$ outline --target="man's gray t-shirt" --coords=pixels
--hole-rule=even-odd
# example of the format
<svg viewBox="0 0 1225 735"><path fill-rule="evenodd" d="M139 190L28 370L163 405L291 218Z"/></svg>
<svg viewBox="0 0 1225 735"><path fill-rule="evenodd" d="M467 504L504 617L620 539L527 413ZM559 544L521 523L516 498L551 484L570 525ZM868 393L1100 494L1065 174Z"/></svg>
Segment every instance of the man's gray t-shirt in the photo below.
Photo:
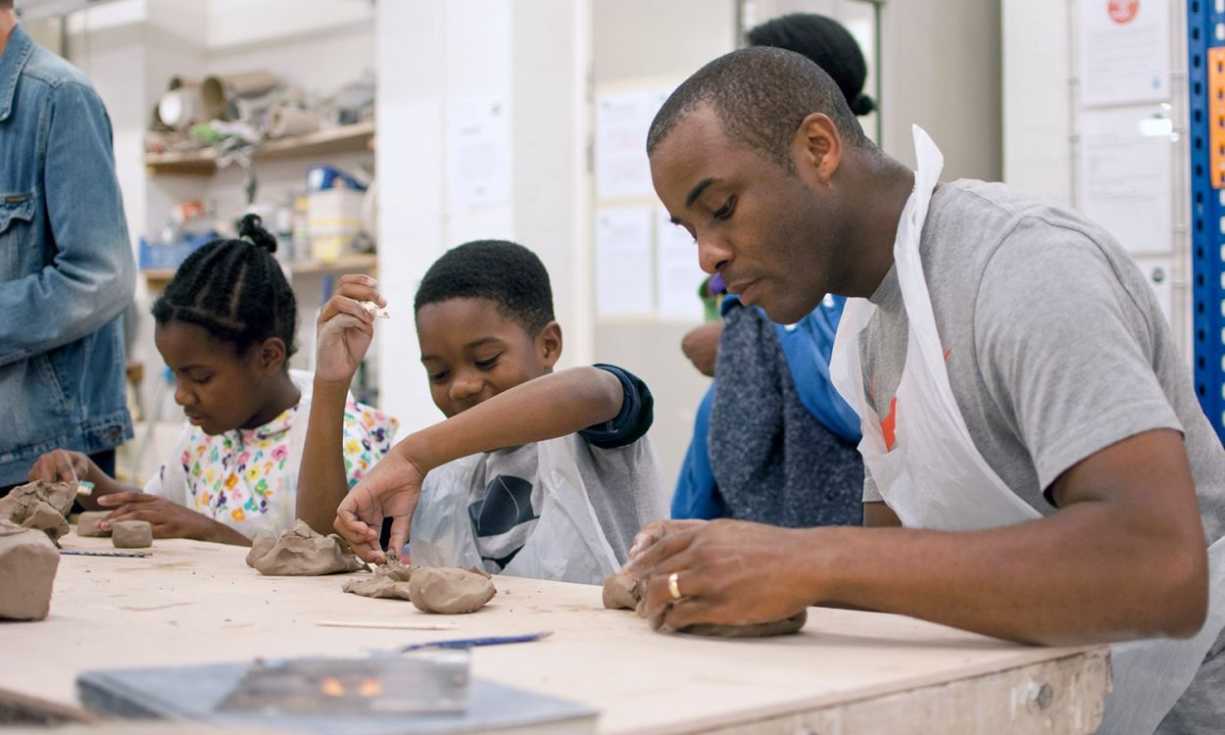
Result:
<svg viewBox="0 0 1225 735"><path fill-rule="evenodd" d="M1169 428L1183 432L1209 543L1225 535L1225 451L1197 401L1189 368L1172 339L1171 330L1141 272L1108 233L1079 215L1012 194L1003 185L962 180L937 187L922 234L920 252L955 398L980 455L1017 495L1045 516L1056 510L1043 494L1065 470L1111 444L1151 429ZM870 300L878 307L860 341L866 397L886 425L906 407L893 404L906 356L907 321L896 271L892 269ZM881 500L870 476L865 477L864 501Z"/></svg>
<svg viewBox="0 0 1225 735"><path fill-rule="evenodd" d="M962 180L937 187L922 234L920 252L954 397L979 453L1010 489L1044 516L1056 511L1044 493L1063 472L1100 450L1144 431L1169 428L1182 432L1196 488L1208 543L1225 536L1225 451L1196 399L1190 370L1172 339L1171 330L1141 272L1106 231L1076 214L1012 194L1003 185ZM891 270L870 300L878 307L860 340L867 400L881 418L889 444L896 415L906 411L894 401L907 353L907 319L896 271ZM1225 633L1221 634L1187 692L1159 728L1158 733L1217 733L1225 714ZM865 473L864 502L882 500L869 474Z"/></svg>

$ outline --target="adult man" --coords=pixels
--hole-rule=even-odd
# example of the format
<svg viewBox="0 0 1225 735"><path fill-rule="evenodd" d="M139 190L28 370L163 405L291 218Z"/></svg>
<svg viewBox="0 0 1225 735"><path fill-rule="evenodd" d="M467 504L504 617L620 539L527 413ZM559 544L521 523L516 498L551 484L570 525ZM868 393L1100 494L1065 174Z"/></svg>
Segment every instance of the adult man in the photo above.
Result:
<svg viewBox="0 0 1225 735"><path fill-rule="evenodd" d="M0 0L0 187L0 407L0 492L24 479L34 460L42 453L62 446L94 455L97 462L113 471L113 449L132 434L123 388L125 366L120 315L133 295L134 267L113 160L111 126L102 103L80 71L34 43L18 23L11 0Z"/></svg>
<svg viewBox="0 0 1225 735"><path fill-rule="evenodd" d="M1076 215L1018 198L999 185L965 181L937 185L943 159L926 134L916 129L917 174L886 156L866 139L829 76L800 56L775 49L745 49L713 61L680 86L657 115L647 141L655 189L672 215L696 237L703 269L721 273L731 289L782 324L801 318L828 292L850 297L830 367L838 387L862 418L866 525L907 527L786 529L736 522L661 524L641 536L629 570L646 580L646 609L655 624L678 628L696 622L751 622L784 617L807 605L830 603L907 614L1012 640L1051 644L1194 636L1190 642L1155 641L1114 647L1115 693L1109 703L1105 731L1151 732L1176 702L1162 732L1212 732L1225 720L1225 656L1221 655L1223 545L1204 549L1225 535L1225 452L1196 402L1189 376L1146 283L1109 235Z"/></svg>

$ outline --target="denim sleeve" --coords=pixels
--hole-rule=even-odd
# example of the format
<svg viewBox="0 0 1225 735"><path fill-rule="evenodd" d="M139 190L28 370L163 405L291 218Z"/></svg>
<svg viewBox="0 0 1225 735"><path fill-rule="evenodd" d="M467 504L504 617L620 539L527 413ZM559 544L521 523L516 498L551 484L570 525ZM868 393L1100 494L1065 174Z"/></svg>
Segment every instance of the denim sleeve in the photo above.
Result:
<svg viewBox="0 0 1225 735"><path fill-rule="evenodd" d="M126 308L134 292L135 270L120 191L115 172L110 121L102 103L92 89L73 81L55 86L47 123L48 131L42 182L47 220L54 243L45 248L50 262L38 272L0 284L0 365L17 362L83 338L116 318Z"/></svg>
<svg viewBox="0 0 1225 735"><path fill-rule="evenodd" d="M644 382L636 376L619 367L603 364L597 364L593 367L604 370L616 376L622 385L624 393L622 408L618 415L610 421L578 432L581 437L593 446L604 449L611 449L630 445L642 438L650 428L653 422L653 396Z"/></svg>

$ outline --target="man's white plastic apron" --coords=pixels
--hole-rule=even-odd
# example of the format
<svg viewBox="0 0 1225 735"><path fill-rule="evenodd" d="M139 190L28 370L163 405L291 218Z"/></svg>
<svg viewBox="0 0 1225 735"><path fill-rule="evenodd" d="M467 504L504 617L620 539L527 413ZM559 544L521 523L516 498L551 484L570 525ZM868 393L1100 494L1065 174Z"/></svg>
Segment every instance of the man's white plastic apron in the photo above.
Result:
<svg viewBox="0 0 1225 735"><path fill-rule="evenodd" d="M906 527L956 531L964 531L1011 525L1039 517L1039 513L1008 488L978 452L954 398L920 257L920 240L930 201L943 167L943 157L928 135L916 125L913 131L918 165L914 190L902 213L894 248L895 265L909 324L906 360L896 394L895 447L887 450L879 417L866 400L858 341L876 308L868 299L849 298L837 333L830 371L835 387L860 416L863 435L859 448L867 469L888 506ZM1225 622L1225 545L1219 541L1209 549L1211 587L1209 619L1197 637L1184 641L1148 640L1112 646L1113 692L1108 701L1102 733L1151 733L1184 692Z"/></svg>

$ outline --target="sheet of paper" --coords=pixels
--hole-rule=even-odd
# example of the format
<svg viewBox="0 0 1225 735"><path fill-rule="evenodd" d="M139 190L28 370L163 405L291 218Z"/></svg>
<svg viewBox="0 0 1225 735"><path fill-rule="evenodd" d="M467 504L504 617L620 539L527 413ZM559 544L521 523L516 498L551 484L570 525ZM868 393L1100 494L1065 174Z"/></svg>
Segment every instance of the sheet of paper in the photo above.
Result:
<svg viewBox="0 0 1225 735"><path fill-rule="evenodd" d="M1162 312L1168 322L1170 321L1173 302L1172 271L1173 259L1169 257L1137 257L1136 261L1153 291Z"/></svg>
<svg viewBox="0 0 1225 735"><path fill-rule="evenodd" d="M650 177L649 164L645 149L648 130L653 118L670 91L660 88L645 88L601 94L596 99L596 137L595 144L597 196L601 200L628 198L653 197L654 193Z"/></svg>
<svg viewBox="0 0 1225 735"><path fill-rule="evenodd" d="M651 233L652 206L610 207L599 209L596 214L595 239L596 243L595 276L597 291L597 314L602 317L615 316L650 316L654 310L652 282Z"/></svg>
<svg viewBox="0 0 1225 735"><path fill-rule="evenodd" d="M448 101L446 117L446 136L447 206L448 212L459 214L469 211L509 205L511 201L511 131L510 110L505 100L498 96L466 96Z"/></svg>
<svg viewBox="0 0 1225 735"><path fill-rule="evenodd" d="M697 245L686 229L671 222L669 213L661 207L655 209L656 251L656 267L658 298L658 313L660 318L700 322L703 317L703 307L698 295L698 287L706 276L699 266Z"/></svg>
<svg viewBox="0 0 1225 735"><path fill-rule="evenodd" d="M1169 100L1170 96L1171 55L1170 0L1079 0L1079 18L1077 40L1079 51L1079 82L1082 106L1109 105Z"/></svg>
<svg viewBox="0 0 1225 735"><path fill-rule="evenodd" d="M1167 112L1160 104L1107 110L1084 110L1080 117L1080 144L1078 150L1077 202L1080 209L1087 217L1108 230L1131 253L1169 253L1174 247L1173 218L1173 181L1172 164L1175 145Z"/></svg>

